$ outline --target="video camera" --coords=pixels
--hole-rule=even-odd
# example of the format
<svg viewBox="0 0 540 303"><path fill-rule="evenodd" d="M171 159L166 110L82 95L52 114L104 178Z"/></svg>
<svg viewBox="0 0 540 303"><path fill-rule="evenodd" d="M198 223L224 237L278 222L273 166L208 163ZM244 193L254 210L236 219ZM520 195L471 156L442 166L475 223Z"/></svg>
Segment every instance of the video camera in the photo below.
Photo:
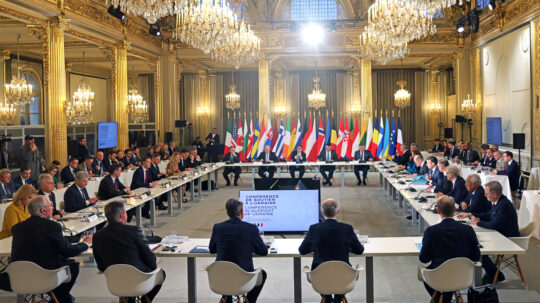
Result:
<svg viewBox="0 0 540 303"><path fill-rule="evenodd" d="M7 143L7 142L11 142L12 141L12 137L11 139L10 135L0 135L0 144Z"/></svg>

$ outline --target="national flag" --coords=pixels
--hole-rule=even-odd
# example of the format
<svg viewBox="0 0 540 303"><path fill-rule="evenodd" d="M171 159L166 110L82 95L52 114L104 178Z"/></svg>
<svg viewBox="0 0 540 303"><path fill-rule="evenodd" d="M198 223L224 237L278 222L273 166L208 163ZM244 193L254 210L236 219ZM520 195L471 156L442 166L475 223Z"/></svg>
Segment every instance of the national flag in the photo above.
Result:
<svg viewBox="0 0 540 303"><path fill-rule="evenodd" d="M401 121L399 117L398 118L398 126L396 144L396 149L400 156L402 155L401 146L402 144L403 146L403 140L401 126Z"/></svg>
<svg viewBox="0 0 540 303"><path fill-rule="evenodd" d="M293 146L293 150L291 151L291 155L299 144L300 145L301 145L303 137L303 129L301 125L300 118L298 118L298 122L297 124L295 137L294 144L290 146ZM290 156L289 154L289 158L290 160Z"/></svg>
<svg viewBox="0 0 540 303"><path fill-rule="evenodd" d="M294 149L295 144L296 130L296 122L294 118L294 117L290 120L292 120L292 129L290 133L290 139L287 146L287 149L286 154L284 151L285 157L285 159L290 160L291 155Z"/></svg>
<svg viewBox="0 0 540 303"><path fill-rule="evenodd" d="M341 158L341 151L344 138L344 131L343 122L343 118L341 118L340 121L338 134L336 148L336 152L339 158L340 156Z"/></svg>
<svg viewBox="0 0 540 303"><path fill-rule="evenodd" d="M230 148L232 144L231 124L229 119L227 122L227 131L225 140L224 155L223 153L224 157L228 152L229 154L229 148Z"/></svg>
<svg viewBox="0 0 540 303"><path fill-rule="evenodd" d="M341 158L345 158L346 156L347 151L350 139L349 124L347 118L345 118L344 127L344 134L343 141L341 149L341 152L339 156Z"/></svg>
<svg viewBox="0 0 540 303"><path fill-rule="evenodd" d="M362 121L362 125L360 133L360 142L359 144L366 146L367 136L367 128L366 119L361 119Z"/></svg>
<svg viewBox="0 0 540 303"><path fill-rule="evenodd" d="M256 159L258 155L258 146L261 139L260 138L261 135L259 127L259 122L257 118L255 125L253 136L252 145L250 156L250 160L252 159Z"/></svg>
<svg viewBox="0 0 540 303"><path fill-rule="evenodd" d="M302 149L307 155L307 148L306 144L309 137L313 131L314 129L311 118L309 120L309 124L307 130L303 135L302 142L301 140ZM311 150L311 149L312 146L308 148Z"/></svg>
<svg viewBox="0 0 540 303"><path fill-rule="evenodd" d="M365 144L366 150L369 150L373 139L373 127L371 119L371 117L369 117L367 127L366 143Z"/></svg>
<svg viewBox="0 0 540 303"><path fill-rule="evenodd" d="M291 135L291 131L289 121L287 118L286 124L285 133L281 144L282 146L281 150L280 155L281 158L286 160L289 154L290 145Z"/></svg>
<svg viewBox="0 0 540 303"><path fill-rule="evenodd" d="M277 117L275 120L274 126L272 130L273 135L272 138L272 145L271 147L274 153L275 153L274 149L278 142L278 138L280 134L279 131L277 120Z"/></svg>
<svg viewBox="0 0 540 303"><path fill-rule="evenodd" d="M333 121L334 123L332 125L331 135L330 142L332 146L332 150L336 150L337 148L337 142L338 138L336 129L335 125L335 121Z"/></svg>
<svg viewBox="0 0 540 303"><path fill-rule="evenodd" d="M306 139L305 144L305 151L306 155L311 155L313 150L315 154L317 150L316 144L317 140L317 131L315 119L313 119L313 121L311 125L310 126L310 130L305 135ZM317 157L317 155L315 155L315 160L312 158L307 157L309 161L315 161ZM310 119L310 124L311 122L311 117Z"/></svg>
<svg viewBox="0 0 540 303"><path fill-rule="evenodd" d="M386 117L386 122L385 127L384 138L383 153L383 157L387 159L389 158L388 152L389 152L390 133L390 129L388 117Z"/></svg>
<svg viewBox="0 0 540 303"><path fill-rule="evenodd" d="M383 157L383 150L384 130L384 124L383 117L381 117L379 121L380 122L379 127L379 135L377 145L377 157L380 159L384 158Z"/></svg>
<svg viewBox="0 0 540 303"><path fill-rule="evenodd" d="M378 143L379 132L378 129L378 121L376 117L375 116L374 123L372 140L369 146L369 150L373 157L377 160L379 160L378 155L377 157Z"/></svg>
<svg viewBox="0 0 540 303"><path fill-rule="evenodd" d="M243 130L241 122L241 119L239 119L238 124L237 136L236 141L236 152L239 154L240 158L241 160L243 156L243 148L244 142L243 144L244 139Z"/></svg>
<svg viewBox="0 0 540 303"><path fill-rule="evenodd" d="M389 156L391 159L391 156L395 155L396 151L396 147L397 133L395 119L393 116L392 121L392 126L390 134L389 147L388 157Z"/></svg>
<svg viewBox="0 0 540 303"><path fill-rule="evenodd" d="M280 119L280 124L279 131L278 135L276 139L277 142L275 143L272 151L276 154L277 157L280 157L282 151L283 145L283 141L285 133L283 121L281 120Z"/></svg>
<svg viewBox="0 0 540 303"><path fill-rule="evenodd" d="M317 147L315 156L315 160L321 152L325 147L325 141L326 143L325 136L325 131L323 127L323 123L322 118L319 118L319 121L316 145Z"/></svg>
<svg viewBox="0 0 540 303"><path fill-rule="evenodd" d="M271 121L272 120L268 119L267 126L268 130L267 132L266 141L263 146L262 152L264 152L264 145L265 147L267 145L272 146L273 134L274 133L272 128Z"/></svg>
<svg viewBox="0 0 540 303"><path fill-rule="evenodd" d="M360 142L360 132L357 118L355 118L355 120L354 129L352 134L350 137L350 144L348 145L346 157L347 159L352 160L354 159L354 154L357 149L358 151L358 146Z"/></svg>
<svg viewBox="0 0 540 303"><path fill-rule="evenodd" d="M247 160L248 152L249 154L248 147L249 139L251 134L247 123L247 119L245 117L244 120L243 131L244 135L243 142L243 147L241 159L242 162L246 162Z"/></svg>
<svg viewBox="0 0 540 303"><path fill-rule="evenodd" d="M266 137L267 139L268 132L271 128L272 127L268 127L267 128L263 117L261 124L261 134L258 147L257 155L261 154L264 150L264 146L266 142Z"/></svg>
<svg viewBox="0 0 540 303"><path fill-rule="evenodd" d="M331 137L331 128L329 118L327 118L326 125L326 129L325 136L324 147L330 141Z"/></svg>
<svg viewBox="0 0 540 303"><path fill-rule="evenodd" d="M254 134L255 130L254 129L254 125L252 119L250 119L250 126L249 133L248 137L246 150L245 155L245 161L247 161L251 160L251 155L252 149L254 142Z"/></svg>

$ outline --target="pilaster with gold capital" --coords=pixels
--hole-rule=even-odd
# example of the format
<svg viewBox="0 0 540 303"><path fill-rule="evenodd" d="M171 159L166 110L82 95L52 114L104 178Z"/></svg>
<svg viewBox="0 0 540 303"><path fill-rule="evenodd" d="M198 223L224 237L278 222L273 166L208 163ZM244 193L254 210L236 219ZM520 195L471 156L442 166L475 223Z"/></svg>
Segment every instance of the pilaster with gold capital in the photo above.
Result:
<svg viewBox="0 0 540 303"><path fill-rule="evenodd" d="M361 61L361 88L362 110L364 114L369 115L371 114L372 106L372 64L371 60L363 58Z"/></svg>
<svg viewBox="0 0 540 303"><path fill-rule="evenodd" d="M259 117L270 116L270 84L269 67L270 67L268 59L263 57L259 60L258 65L259 89Z"/></svg>
<svg viewBox="0 0 540 303"><path fill-rule="evenodd" d="M129 148L129 119L127 110L128 100L127 98L128 94L128 82L127 59L127 52L130 47L130 43L126 40L119 41L115 48L115 62L114 66L115 72L114 90L115 94L114 103L114 121L118 123L118 148L123 150Z"/></svg>

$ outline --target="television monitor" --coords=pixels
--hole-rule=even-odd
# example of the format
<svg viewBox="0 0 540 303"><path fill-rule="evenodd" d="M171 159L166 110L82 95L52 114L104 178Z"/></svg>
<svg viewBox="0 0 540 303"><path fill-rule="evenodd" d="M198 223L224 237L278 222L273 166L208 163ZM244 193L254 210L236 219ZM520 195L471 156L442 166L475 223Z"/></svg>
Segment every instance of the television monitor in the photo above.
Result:
<svg viewBox="0 0 540 303"><path fill-rule="evenodd" d="M487 144L498 145L498 146L502 145L502 118L500 117L487 117L486 119L487 139Z"/></svg>
<svg viewBox="0 0 540 303"><path fill-rule="evenodd" d="M117 147L118 143L118 126L117 122L103 122L98 124L98 149L103 149Z"/></svg>
<svg viewBox="0 0 540 303"><path fill-rule="evenodd" d="M318 190L259 190L257 191L240 191L239 198L244 204L244 221L257 225L260 231L275 233L296 233L308 231L310 226L319 222L319 217L320 207Z"/></svg>

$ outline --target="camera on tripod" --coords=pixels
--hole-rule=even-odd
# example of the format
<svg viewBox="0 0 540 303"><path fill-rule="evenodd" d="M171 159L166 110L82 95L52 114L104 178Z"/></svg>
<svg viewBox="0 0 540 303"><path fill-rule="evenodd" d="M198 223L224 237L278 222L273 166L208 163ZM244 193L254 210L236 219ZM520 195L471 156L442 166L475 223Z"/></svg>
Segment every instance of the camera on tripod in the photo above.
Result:
<svg viewBox="0 0 540 303"><path fill-rule="evenodd" d="M0 135L0 144L7 143L7 142L11 142L12 141L12 137L11 139L10 135Z"/></svg>

